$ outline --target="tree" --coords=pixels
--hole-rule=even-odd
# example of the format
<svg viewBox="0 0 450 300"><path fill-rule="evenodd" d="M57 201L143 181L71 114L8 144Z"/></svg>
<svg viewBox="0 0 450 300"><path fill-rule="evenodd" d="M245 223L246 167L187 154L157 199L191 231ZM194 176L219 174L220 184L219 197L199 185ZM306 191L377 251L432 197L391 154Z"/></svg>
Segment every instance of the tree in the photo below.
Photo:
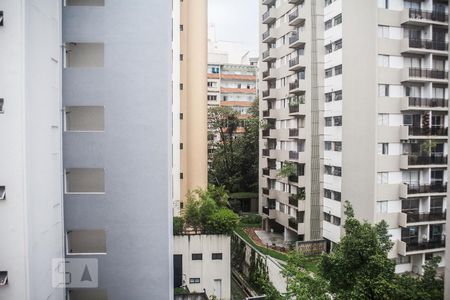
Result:
<svg viewBox="0 0 450 300"><path fill-rule="evenodd" d="M287 281L287 294L286 292L287 299L324 300L330 300L331 298L328 291L328 282L320 276L316 276L305 271L306 260L303 254L298 252L292 252L289 256L286 266L282 273Z"/></svg>
<svg viewBox="0 0 450 300"><path fill-rule="evenodd" d="M212 152L210 156L209 181L213 184L222 185L231 192L257 192L258 188L258 153L259 128L258 105L256 101L253 106L249 109L248 115L244 118L237 112L231 108L227 107L214 107L209 109L209 124L210 130L218 136L219 140L211 144ZM237 134L237 128L244 127L243 133Z"/></svg>
<svg viewBox="0 0 450 300"><path fill-rule="evenodd" d="M184 227L184 219L181 217L174 217L173 220L173 235L181 235L183 233Z"/></svg>
<svg viewBox="0 0 450 300"><path fill-rule="evenodd" d="M366 222L361 222L354 217L354 213L350 203L346 202L345 209L346 220L344 227L345 231L345 235L332 253L324 256L321 262L321 276L330 282L330 292L335 295L335 299L394 299L395 289L395 263L388 259L387 255L392 246L387 233L387 224L383 221L376 225L372 225Z"/></svg>

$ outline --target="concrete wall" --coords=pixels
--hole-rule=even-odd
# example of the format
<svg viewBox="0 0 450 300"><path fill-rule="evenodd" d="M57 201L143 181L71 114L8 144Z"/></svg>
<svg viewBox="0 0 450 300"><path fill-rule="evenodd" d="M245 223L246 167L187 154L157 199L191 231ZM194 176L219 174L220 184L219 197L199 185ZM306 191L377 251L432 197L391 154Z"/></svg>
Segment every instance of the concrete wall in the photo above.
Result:
<svg viewBox="0 0 450 300"><path fill-rule="evenodd" d="M61 258L63 253L62 206L61 120L60 75L61 62L60 47L60 2L51 0L33 1L6 0L0 2L0 8L4 13L4 26L0 28L0 98L5 98L4 113L0 115L0 134L3 146L0 150L0 185L6 186L6 200L0 201L0 271L8 271L8 285L0 287L0 299L22 300L27 299L63 299L63 290L52 288L51 258Z"/></svg>
<svg viewBox="0 0 450 300"><path fill-rule="evenodd" d="M105 2L105 6L66 6L63 10L63 42L104 43L104 66L92 68L64 68L63 73L63 106L105 106L105 132L64 132L64 168L103 168L105 172L105 194L65 194L65 230L105 230L107 254L91 256L99 260L99 287L107 290L108 299L169 299L173 298L172 283L171 215L172 209L171 186L171 106L172 88L171 84L172 64L172 5L170 1L144 0L121 1L111 0Z"/></svg>
<svg viewBox="0 0 450 300"><path fill-rule="evenodd" d="M174 254L182 255L182 265L183 279L191 292L201 292L205 289L208 296L214 295L220 299L226 300L231 298L231 260L230 237L222 235L186 235L184 236L174 236ZM222 253L222 260L212 260L212 253ZM202 253L202 260L192 260L192 254L199 254ZM190 278L200 278L200 284L190 284ZM215 280L221 280L220 294L215 284Z"/></svg>

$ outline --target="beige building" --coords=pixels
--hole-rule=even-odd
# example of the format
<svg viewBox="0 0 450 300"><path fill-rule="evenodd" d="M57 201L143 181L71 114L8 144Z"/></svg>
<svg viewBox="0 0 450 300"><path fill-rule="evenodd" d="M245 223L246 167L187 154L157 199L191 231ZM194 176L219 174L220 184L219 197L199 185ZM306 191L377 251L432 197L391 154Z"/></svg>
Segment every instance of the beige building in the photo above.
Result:
<svg viewBox="0 0 450 300"><path fill-rule="evenodd" d="M203 0L174 1L174 6L178 6L178 12L180 16L179 24L174 17L174 28L175 34L179 33L180 38L178 47L174 46L174 89L178 89L178 96L174 93L173 114L174 120L180 120L178 129L174 125L173 140L173 150L174 156L173 175L174 189L173 193L174 207L174 215L178 215L183 207L188 191L198 188L205 188L207 184L207 101L207 59L208 51L207 43L208 39L207 34L208 30L207 19L207 1ZM177 64L179 62L179 70Z"/></svg>
<svg viewBox="0 0 450 300"><path fill-rule="evenodd" d="M280 223L287 238L314 239L310 233L319 231L330 249L342 237L343 205L346 200L351 202L359 218L374 222L386 220L394 246L389 256L397 261L396 272L422 272L422 266L426 260L434 256L444 257L447 197L448 113L448 2L436 0L416 1L391 0L387 1L333 0L322 1L266 0L263 5L262 36L263 61L268 66L261 69L267 89L263 89L262 114L271 126L263 131L262 142L261 209L270 227L280 230ZM277 178L277 171L286 160L303 165L300 173L292 177L293 181ZM299 187L305 187L305 200L294 201ZM291 102L295 94L303 95L298 101ZM316 221L316 209L320 209L318 228ZM296 221L304 221L295 232ZM311 19L316 15L315 26L311 26ZM311 77L315 74L317 81L311 83ZM301 51L293 51L298 44Z"/></svg>

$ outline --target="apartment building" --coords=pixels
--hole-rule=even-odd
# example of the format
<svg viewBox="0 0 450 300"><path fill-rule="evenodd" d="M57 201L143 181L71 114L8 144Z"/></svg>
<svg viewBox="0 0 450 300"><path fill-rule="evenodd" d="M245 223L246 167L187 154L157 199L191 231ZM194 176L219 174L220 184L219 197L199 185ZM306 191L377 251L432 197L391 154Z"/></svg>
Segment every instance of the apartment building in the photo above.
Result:
<svg viewBox="0 0 450 300"><path fill-rule="evenodd" d="M207 168L208 149L207 144L207 101L207 66L208 48L207 43L208 39L207 10L207 0L185 1L173 0L174 10L174 80L173 121L180 120L173 130L173 151L174 215L179 215L186 201L186 196L189 191L199 188L207 188Z"/></svg>
<svg viewBox="0 0 450 300"><path fill-rule="evenodd" d="M323 48L321 39L317 37L320 32L323 12L323 1L281 0L263 0L261 4L261 28L260 97L260 114L265 122L260 143L261 147L260 168L260 211L264 217L264 229L283 234L286 241L308 241L321 239L321 213L322 191L320 187L322 138L320 117L322 113L322 72L318 72L323 63L319 58ZM289 167L290 173L280 177L281 170Z"/></svg>
<svg viewBox="0 0 450 300"><path fill-rule="evenodd" d="M63 299L64 290L52 286L52 258L63 258L63 223L62 186L60 70L61 66L61 32L60 28L61 9L59 1L39 1L5 0L0 2L0 134L2 141L0 154L0 299Z"/></svg>
<svg viewBox="0 0 450 300"><path fill-rule="evenodd" d="M64 217L67 258L95 258L98 262L98 288L82 289L68 289L69 299L171 299L173 295L171 230L172 206L171 188L172 114L171 106L172 92L172 3L168 1L158 2L141 0L135 1L67 0L62 10L62 36L64 48L64 67L62 71L62 89L64 116L63 151L64 175Z"/></svg>
<svg viewBox="0 0 450 300"><path fill-rule="evenodd" d="M248 108L252 106L256 98L256 75L257 69L255 66L247 65L221 64L208 64L208 106L214 106L231 107L243 117L248 114Z"/></svg>
<svg viewBox="0 0 450 300"><path fill-rule="evenodd" d="M307 121L294 126L291 133L296 134L311 125L307 115L315 110L309 108L308 95L318 92L320 134L319 143L321 162L310 162L319 166L320 198L322 209L321 233L329 249L343 236L344 201L351 201L358 218L372 222L387 221L394 246L389 256L397 261L397 272L420 272L425 261L434 256L444 257L447 198L448 106L448 1L430 0L422 1L385 0L373 1L343 0L316 1L317 9L322 9L323 20L317 23L315 34L307 30L290 33L291 44L303 38L317 41L315 51L306 51L309 42L305 42L305 57L293 58L290 68L295 71L297 60L324 62L317 70L323 76L317 90L304 87L305 92L299 108L291 108L291 113L297 111ZM281 211L292 211L292 205L284 203L279 210L279 190L293 193L290 181L281 184L273 178L287 157L276 158L281 149L291 150L290 156L306 159L305 178L310 168L308 151L315 151L314 141L306 134L304 153L278 135L278 126L290 128L292 123L287 118L285 126L281 117L288 104L278 106L269 104L285 94L282 85L283 58L279 56L279 33L283 23L282 7L286 7L291 26L314 1L296 6L295 1L263 1L268 8L263 17L262 23L276 24L263 27L262 46L266 50L265 43L275 43L275 47L268 47L263 57L269 67L262 76L268 87L263 95L264 105L262 114L271 126L263 134L262 168L262 187L262 209L268 221L278 221ZM289 78L293 91L304 82ZM304 79L308 80L310 65L304 64ZM305 198L313 197L306 184ZM305 222L307 218L309 206L306 200Z"/></svg>

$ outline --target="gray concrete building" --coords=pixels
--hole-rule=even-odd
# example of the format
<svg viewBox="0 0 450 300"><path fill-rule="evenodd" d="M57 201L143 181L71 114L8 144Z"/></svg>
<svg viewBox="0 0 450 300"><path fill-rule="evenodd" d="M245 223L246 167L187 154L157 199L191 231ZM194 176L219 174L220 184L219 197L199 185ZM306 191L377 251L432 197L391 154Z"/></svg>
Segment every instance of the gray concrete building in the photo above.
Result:
<svg viewBox="0 0 450 300"><path fill-rule="evenodd" d="M327 241L329 250L343 235L344 201L351 201L358 218L374 223L383 220L387 221L394 246L389 256L397 262L396 271L421 273L423 264L433 256L442 256L441 267L445 265L445 230L447 202L448 108L448 2L437 0L416 1L390 0L367 1L349 0L306 1L263 1L263 23L275 24L262 27L263 62L267 62L262 74L269 88L262 93L262 114L276 129L263 130L262 143L261 208L268 222L282 225L284 231L292 232L286 219L295 218L295 213L304 207L304 221L313 231L315 203L320 203L320 236ZM305 201L290 201L297 191L290 182L285 182L276 176L285 161L296 162L297 157L304 162ZM293 52L294 57L284 58L287 43L292 48L303 39L304 56ZM297 103L286 102L287 84L291 95L300 89L305 96L297 109ZM295 135L303 131L304 148L295 149ZM311 11L315 11L324 18L308 27ZM315 85L308 82L315 73L324 75ZM310 41L315 41L316 48L307 49ZM317 121L319 133L316 139L314 126ZM292 121L292 114L299 114L297 121ZM297 24L306 24L300 31ZM315 201L316 191L321 199ZM321 152L318 156L313 153L317 149ZM295 21L302 16L304 21ZM297 68L297 60L302 63ZM314 187L320 183L319 190Z"/></svg>
<svg viewBox="0 0 450 300"><path fill-rule="evenodd" d="M171 299L173 286L171 236L171 164L172 22L172 1L143 0L125 1L83 0L67 0L63 9L63 43L65 51L63 75L63 96L64 122L63 145L64 181L64 212L66 239L66 258L98 258L99 284L97 289L72 289L68 291L70 299Z"/></svg>

